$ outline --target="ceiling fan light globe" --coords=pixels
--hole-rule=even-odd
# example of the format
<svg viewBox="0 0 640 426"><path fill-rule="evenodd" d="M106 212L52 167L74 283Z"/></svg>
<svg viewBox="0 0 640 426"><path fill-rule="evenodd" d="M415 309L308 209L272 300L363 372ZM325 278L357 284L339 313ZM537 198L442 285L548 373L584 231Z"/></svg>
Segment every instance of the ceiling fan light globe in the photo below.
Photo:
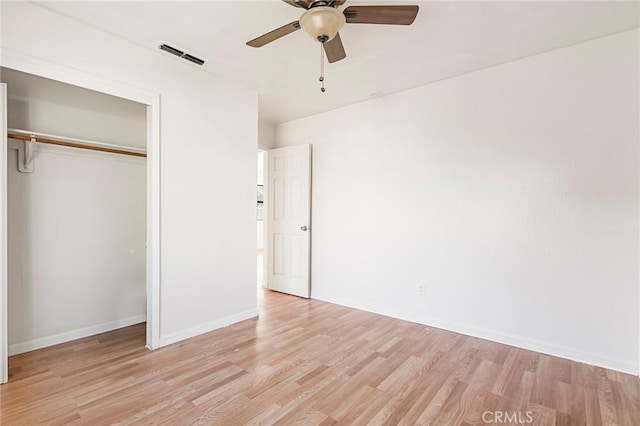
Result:
<svg viewBox="0 0 640 426"><path fill-rule="evenodd" d="M304 31L308 33L314 40L324 42L332 40L347 21L344 14L335 8L327 6L318 6L304 12L299 21L300 25Z"/></svg>

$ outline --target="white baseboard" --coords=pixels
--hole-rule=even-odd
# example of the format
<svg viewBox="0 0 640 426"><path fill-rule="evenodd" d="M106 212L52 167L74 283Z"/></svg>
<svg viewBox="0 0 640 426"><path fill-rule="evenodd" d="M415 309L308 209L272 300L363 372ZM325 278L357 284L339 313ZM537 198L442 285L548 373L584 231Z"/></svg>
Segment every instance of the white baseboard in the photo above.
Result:
<svg viewBox="0 0 640 426"><path fill-rule="evenodd" d="M207 323L199 325L189 329L169 334L160 338L160 347L166 346L189 338L193 337L221 328L249 319L254 318L258 316L258 309L253 309L232 315Z"/></svg>
<svg viewBox="0 0 640 426"><path fill-rule="evenodd" d="M349 300L322 298L318 298L312 295L314 299L395 318L428 326L458 333L478 338L567 359L574 361L609 369L637 376L639 375L638 367L623 361L596 354L587 353L546 342L494 331L474 326L412 313L397 311L384 307L367 305Z"/></svg>
<svg viewBox="0 0 640 426"><path fill-rule="evenodd" d="M131 317L74 330L21 343L13 344L9 346L9 356L15 355L67 342L113 330L145 322L147 317L146 314L140 314Z"/></svg>

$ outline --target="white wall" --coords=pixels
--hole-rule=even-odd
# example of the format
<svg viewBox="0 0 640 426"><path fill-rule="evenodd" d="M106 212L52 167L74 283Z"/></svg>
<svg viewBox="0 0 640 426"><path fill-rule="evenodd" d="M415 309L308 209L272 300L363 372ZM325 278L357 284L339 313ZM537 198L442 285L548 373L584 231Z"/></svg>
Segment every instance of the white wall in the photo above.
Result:
<svg viewBox="0 0 640 426"><path fill-rule="evenodd" d="M8 119L10 128L27 130L101 142L146 149L146 109L145 105L29 74L3 68L0 71L0 78L9 84Z"/></svg>
<svg viewBox="0 0 640 426"><path fill-rule="evenodd" d="M257 97L254 92L204 72L193 65L167 55L152 46L146 49L31 3L2 2L2 49L17 52L160 95L161 128L160 155L160 219L161 282L160 307L161 344L167 344L257 314L255 244L255 158L257 146Z"/></svg>
<svg viewBox="0 0 640 426"><path fill-rule="evenodd" d="M20 173L17 168L17 150L8 149L8 314L10 355L105 330L144 321L146 317L145 252L146 230L146 161L140 158L40 145L36 150L33 173ZM76 87L2 68L0 78L8 87L8 127L131 146L144 146L146 142L146 107L142 105Z"/></svg>
<svg viewBox="0 0 640 426"><path fill-rule="evenodd" d="M312 297L437 326L629 372L639 372L639 123L639 31L634 30L513 62L315 116L278 125L277 146L313 143L313 232Z"/></svg>
<svg viewBox="0 0 640 426"><path fill-rule="evenodd" d="M22 174L17 171L17 150L10 149L8 159L9 315L9 335L10 355L106 330L145 321L146 316L145 257L146 223L146 171L144 159L112 159L106 154L73 154L59 149L41 150L36 153L34 174Z"/></svg>
<svg viewBox="0 0 640 426"><path fill-rule="evenodd" d="M275 133L276 125L270 122L260 119L258 122L258 143L260 148L268 150L275 147L276 140L275 139Z"/></svg>

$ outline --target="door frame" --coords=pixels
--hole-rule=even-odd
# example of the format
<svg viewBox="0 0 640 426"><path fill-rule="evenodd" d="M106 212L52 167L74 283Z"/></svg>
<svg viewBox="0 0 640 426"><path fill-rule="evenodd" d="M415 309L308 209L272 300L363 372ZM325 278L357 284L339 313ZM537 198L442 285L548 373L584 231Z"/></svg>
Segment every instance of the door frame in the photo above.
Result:
<svg viewBox="0 0 640 426"><path fill-rule="evenodd" d="M263 206L263 269L262 273L263 281L261 287L265 289L269 288L268 266L269 254L267 241L268 235L268 216L269 212L268 201L268 192L269 188L268 183L268 167L269 151L271 148L265 145L258 144L258 148L257 152L263 152L263 199L264 197Z"/></svg>
<svg viewBox="0 0 640 426"><path fill-rule="evenodd" d="M0 216L0 384L6 383L8 379L8 329L7 325L8 313L8 307L6 302L8 294L7 289L8 264L6 255L7 251L7 187L6 183L7 169L7 157L6 149L0 159L0 176L4 176L5 179L0 178ZM0 127L1 134L0 141L3 148L8 148L7 141L7 107L6 84L0 83Z"/></svg>
<svg viewBox="0 0 640 426"><path fill-rule="evenodd" d="M147 311L146 348L153 349L160 347L160 176L160 94L130 86L17 52L4 47L0 52L0 66L118 97L146 105L147 111L147 226L146 269ZM5 202L0 208L0 264L7 265L7 207ZM6 268L0 276L0 312L7 312L7 277ZM0 167L0 200L6 200L7 182L6 168ZM0 323L0 338L8 338L7 320ZM1 353L4 349L0 339L0 355L4 360L9 355ZM2 159L6 163L6 153L2 153ZM0 372L0 383L4 383L1 374L7 372Z"/></svg>

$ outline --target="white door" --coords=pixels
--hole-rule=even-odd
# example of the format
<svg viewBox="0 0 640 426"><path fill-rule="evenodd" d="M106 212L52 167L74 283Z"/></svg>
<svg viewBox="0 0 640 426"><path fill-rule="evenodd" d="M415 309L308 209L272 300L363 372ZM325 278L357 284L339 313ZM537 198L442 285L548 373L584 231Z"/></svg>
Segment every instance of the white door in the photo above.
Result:
<svg viewBox="0 0 640 426"><path fill-rule="evenodd" d="M268 288L274 290L306 298L310 297L310 242L311 226L310 222L311 192L311 144L269 150L269 178L267 206L268 210L268 271L269 275Z"/></svg>
<svg viewBox="0 0 640 426"><path fill-rule="evenodd" d="M7 311L7 227L7 130L7 87L5 83L0 83L0 139L1 143L0 162L0 384L8 382L8 327L7 322L8 318Z"/></svg>

